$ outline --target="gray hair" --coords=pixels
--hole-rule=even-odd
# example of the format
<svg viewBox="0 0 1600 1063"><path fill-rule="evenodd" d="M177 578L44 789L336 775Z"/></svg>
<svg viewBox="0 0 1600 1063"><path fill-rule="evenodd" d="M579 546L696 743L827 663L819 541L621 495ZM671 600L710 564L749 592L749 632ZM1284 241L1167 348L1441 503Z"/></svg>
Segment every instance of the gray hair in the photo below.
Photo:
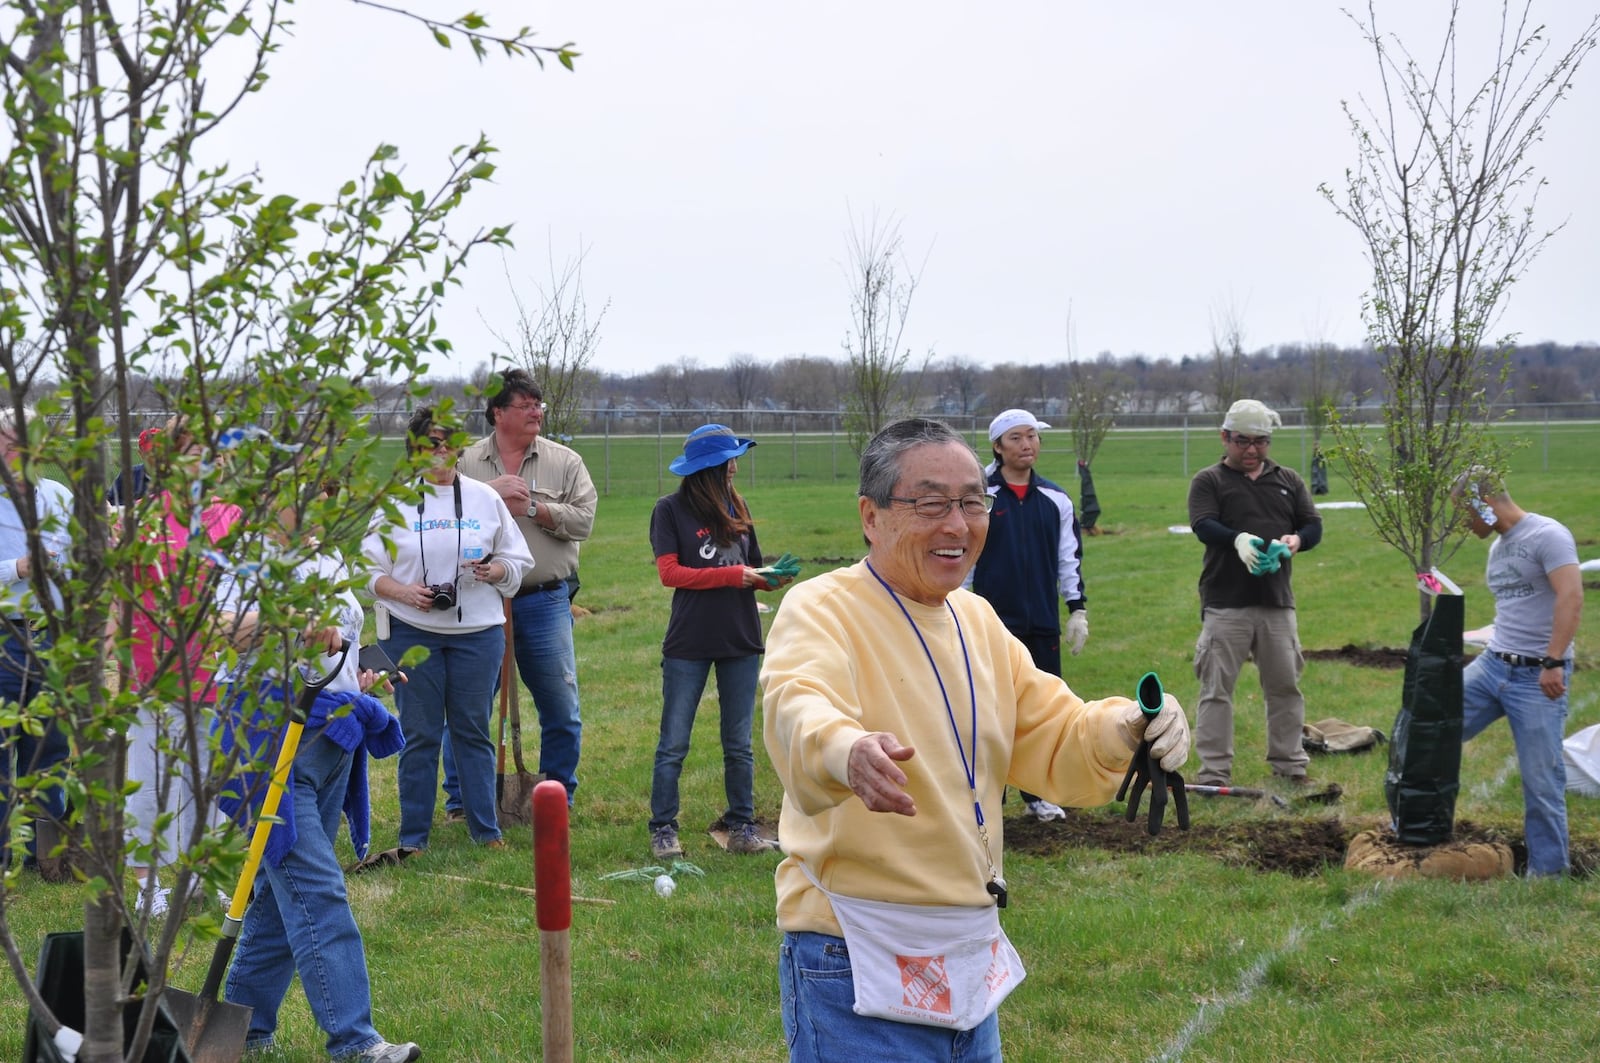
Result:
<svg viewBox="0 0 1600 1063"><path fill-rule="evenodd" d="M858 494L880 507L887 507L901 473L901 457L918 446L959 443L976 456L968 440L944 423L922 418L908 418L893 422L881 429L868 443L861 455Z"/></svg>

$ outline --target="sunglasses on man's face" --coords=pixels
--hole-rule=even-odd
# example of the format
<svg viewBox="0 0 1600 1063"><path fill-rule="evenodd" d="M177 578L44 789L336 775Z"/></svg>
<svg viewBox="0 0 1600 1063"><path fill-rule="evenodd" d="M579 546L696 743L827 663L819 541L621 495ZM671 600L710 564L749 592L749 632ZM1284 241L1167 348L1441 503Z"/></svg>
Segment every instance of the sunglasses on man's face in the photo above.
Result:
<svg viewBox="0 0 1600 1063"><path fill-rule="evenodd" d="M1271 436L1245 436L1230 432L1230 441L1242 449L1264 449L1271 443Z"/></svg>

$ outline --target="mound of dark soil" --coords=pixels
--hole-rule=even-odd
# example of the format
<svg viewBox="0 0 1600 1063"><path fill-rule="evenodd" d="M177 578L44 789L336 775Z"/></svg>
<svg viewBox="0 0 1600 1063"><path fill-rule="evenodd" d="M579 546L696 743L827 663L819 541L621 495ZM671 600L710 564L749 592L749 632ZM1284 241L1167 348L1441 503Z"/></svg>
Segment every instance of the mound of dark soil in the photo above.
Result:
<svg viewBox="0 0 1600 1063"><path fill-rule="evenodd" d="M1005 820L1005 841L1008 849L1045 856L1072 849L1095 849L1115 853L1147 853L1188 852L1211 856L1224 864L1301 877L1321 873L1327 866L1343 867L1350 837L1373 824L1348 825L1338 816L1319 816L1304 812L1287 812L1258 820L1213 824L1205 823L1206 798L1191 797L1191 829L1178 831L1170 804L1165 825L1157 837L1147 833L1145 816L1130 824L1114 809L1068 809L1065 821L1043 823L1018 815ZM1526 872L1527 849L1522 836L1458 819L1453 837L1460 841L1503 842L1511 847L1517 875ZM1573 876L1590 877L1600 873L1600 843L1587 839L1573 839L1570 855Z"/></svg>
<svg viewBox="0 0 1600 1063"><path fill-rule="evenodd" d="M1304 656L1311 660L1331 660L1363 667L1387 669L1403 669L1406 663L1407 649L1390 647L1368 648L1347 644L1339 649L1304 650Z"/></svg>
<svg viewBox="0 0 1600 1063"><path fill-rule="evenodd" d="M1328 865L1342 866L1349 837L1339 817L1307 817L1288 815L1270 820L1212 825L1204 822L1204 798L1190 798L1192 824L1188 831L1178 831L1170 804L1161 834L1150 836L1143 813L1131 824L1118 813L1103 810L1067 809L1067 820L1044 823L1023 816L1006 820L1006 848L1045 856L1070 848L1098 849L1118 853L1195 852L1210 855L1226 864L1301 876L1319 873Z"/></svg>

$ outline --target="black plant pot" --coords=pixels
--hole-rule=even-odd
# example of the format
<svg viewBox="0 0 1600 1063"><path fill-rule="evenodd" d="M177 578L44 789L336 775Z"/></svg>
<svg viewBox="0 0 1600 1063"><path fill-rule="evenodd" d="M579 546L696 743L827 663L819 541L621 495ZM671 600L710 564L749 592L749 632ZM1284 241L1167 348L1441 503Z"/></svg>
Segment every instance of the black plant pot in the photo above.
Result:
<svg viewBox="0 0 1600 1063"><path fill-rule="evenodd" d="M80 931L50 933L44 939L36 972L36 983L44 1000L61 1023L81 1031L85 1025L84 972L84 934ZM191 1058L175 1023L163 1002L159 1006L150 1040L141 1063L190 1063ZM40 1017L30 1012L24 1047L23 1063L66 1063ZM139 1004L131 1003L124 1007L124 1048L130 1045L137 1025ZM132 947L131 937L124 931L121 954L125 962ZM141 962L137 977L138 983L146 980L146 973Z"/></svg>

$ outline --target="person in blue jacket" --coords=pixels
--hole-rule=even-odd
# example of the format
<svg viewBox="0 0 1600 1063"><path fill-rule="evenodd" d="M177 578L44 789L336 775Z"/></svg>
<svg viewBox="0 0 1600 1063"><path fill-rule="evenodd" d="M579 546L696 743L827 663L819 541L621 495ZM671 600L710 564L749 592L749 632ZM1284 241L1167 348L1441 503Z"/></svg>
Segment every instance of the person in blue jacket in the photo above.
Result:
<svg viewBox="0 0 1600 1063"><path fill-rule="evenodd" d="M1038 668L1060 677L1062 629L1057 593L1067 606L1066 638L1073 655L1080 654L1089 634L1081 564L1082 546L1080 526L1071 500L1063 488L1037 474L1035 466L1041 447L1039 430L1051 427L1024 409L1007 409L993 419L988 430L994 459L986 468L988 493L995 498L987 544L969 576L969 588L989 601L1007 629L1027 646ZM1065 812L1053 803L1023 790L1025 813L1043 821L1065 818Z"/></svg>

